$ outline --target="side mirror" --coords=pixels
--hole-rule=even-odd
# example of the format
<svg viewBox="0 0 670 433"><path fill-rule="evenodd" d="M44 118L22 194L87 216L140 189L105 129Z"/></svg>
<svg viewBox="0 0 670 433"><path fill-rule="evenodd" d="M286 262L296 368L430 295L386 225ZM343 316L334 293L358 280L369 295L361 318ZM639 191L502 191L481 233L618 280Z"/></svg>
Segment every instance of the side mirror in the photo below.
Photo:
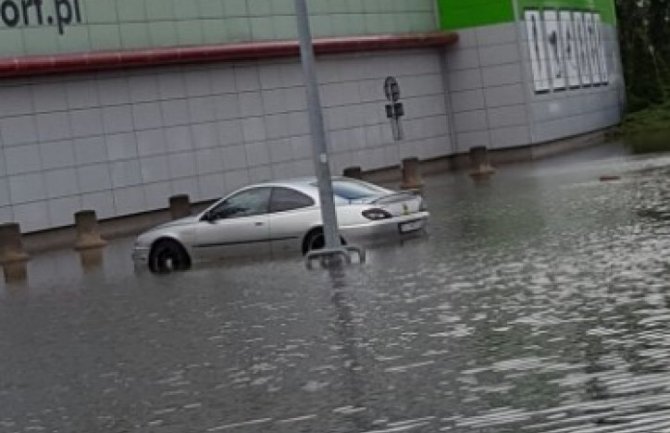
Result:
<svg viewBox="0 0 670 433"><path fill-rule="evenodd" d="M211 212L207 212L202 216L201 220L204 221L211 223L213 223L216 219L214 214L210 211Z"/></svg>

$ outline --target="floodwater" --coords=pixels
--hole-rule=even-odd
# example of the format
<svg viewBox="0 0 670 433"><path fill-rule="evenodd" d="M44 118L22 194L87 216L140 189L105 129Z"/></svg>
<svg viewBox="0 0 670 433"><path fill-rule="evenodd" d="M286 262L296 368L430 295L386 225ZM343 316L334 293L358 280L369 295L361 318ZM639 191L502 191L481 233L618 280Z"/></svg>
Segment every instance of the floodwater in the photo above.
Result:
<svg viewBox="0 0 670 433"><path fill-rule="evenodd" d="M306 271L300 259L288 257L266 262L205 266L183 274L159 277L134 271L128 260L129 240L112 243L100 268L82 272L77 255L67 251L33 259L28 284L0 287L0 432L122 433L256 432L459 432L554 432L670 432L670 155L629 155L618 145L600 147L536 163L502 167L490 182L476 185L463 173L430 178L425 191L433 216L429 235L405 242L379 245L369 251L369 264L340 271ZM620 180L600 183L601 175L618 175Z"/></svg>

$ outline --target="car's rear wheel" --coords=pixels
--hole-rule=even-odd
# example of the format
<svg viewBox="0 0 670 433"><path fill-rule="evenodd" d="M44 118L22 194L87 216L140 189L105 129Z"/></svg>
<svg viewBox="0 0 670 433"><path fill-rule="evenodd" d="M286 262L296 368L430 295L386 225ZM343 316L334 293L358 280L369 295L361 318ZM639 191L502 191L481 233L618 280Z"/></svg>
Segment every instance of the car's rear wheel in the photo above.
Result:
<svg viewBox="0 0 670 433"><path fill-rule="evenodd" d="M172 240L165 239L157 242L152 248L149 258L149 269L155 273L168 273L178 271L183 271L188 270L191 266L191 259L181 244Z"/></svg>

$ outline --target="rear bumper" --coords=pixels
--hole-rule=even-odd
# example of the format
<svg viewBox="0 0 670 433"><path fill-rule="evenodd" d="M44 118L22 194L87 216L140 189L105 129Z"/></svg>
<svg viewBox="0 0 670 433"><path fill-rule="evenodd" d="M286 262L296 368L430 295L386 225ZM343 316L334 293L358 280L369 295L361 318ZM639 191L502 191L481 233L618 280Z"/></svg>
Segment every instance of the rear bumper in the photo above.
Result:
<svg viewBox="0 0 670 433"><path fill-rule="evenodd" d="M374 221L360 225L344 227L340 227L340 233L348 243L364 242L369 241L388 239L406 236L414 234L423 230L427 227L430 214L427 211L385 220ZM409 223L416 223L413 230L405 233L401 232L400 227Z"/></svg>

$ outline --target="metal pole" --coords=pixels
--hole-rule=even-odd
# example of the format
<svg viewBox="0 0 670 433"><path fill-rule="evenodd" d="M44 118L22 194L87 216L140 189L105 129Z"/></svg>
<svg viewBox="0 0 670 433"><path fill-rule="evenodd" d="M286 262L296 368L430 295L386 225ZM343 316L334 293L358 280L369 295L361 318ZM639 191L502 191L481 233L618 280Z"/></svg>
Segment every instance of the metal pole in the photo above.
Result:
<svg viewBox="0 0 670 433"><path fill-rule="evenodd" d="M313 45L306 2L305 0L295 0L295 4L303 70L306 88L307 102L313 146L313 159L319 190L325 245L327 249L335 249L341 247L337 221L326 140L326 136L318 84L316 76Z"/></svg>

